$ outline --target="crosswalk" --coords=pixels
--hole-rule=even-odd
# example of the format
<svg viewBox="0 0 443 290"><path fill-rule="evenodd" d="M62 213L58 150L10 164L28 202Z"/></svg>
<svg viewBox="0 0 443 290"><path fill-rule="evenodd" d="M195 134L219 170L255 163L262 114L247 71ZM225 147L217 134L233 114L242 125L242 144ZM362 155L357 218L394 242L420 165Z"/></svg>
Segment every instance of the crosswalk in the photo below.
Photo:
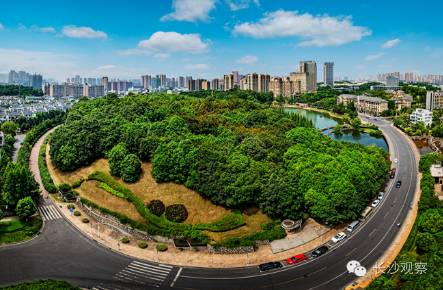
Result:
<svg viewBox="0 0 443 290"><path fill-rule="evenodd" d="M125 268L116 274L115 274L114 278L122 281L135 283L143 285L152 285L158 287L164 282L173 268L172 266L160 264L153 265L136 261L133 261Z"/></svg>
<svg viewBox="0 0 443 290"><path fill-rule="evenodd" d="M59 212L55 207L54 205L43 205L45 206L40 206L38 207L38 211L42 218L46 221L58 219L62 218L61 214Z"/></svg>

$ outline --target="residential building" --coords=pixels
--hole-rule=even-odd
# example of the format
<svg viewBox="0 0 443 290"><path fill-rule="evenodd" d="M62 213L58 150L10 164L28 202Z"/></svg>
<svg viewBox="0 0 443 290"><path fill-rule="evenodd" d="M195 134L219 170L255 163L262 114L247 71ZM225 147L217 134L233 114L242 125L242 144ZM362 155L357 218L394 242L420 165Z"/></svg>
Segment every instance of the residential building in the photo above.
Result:
<svg viewBox="0 0 443 290"><path fill-rule="evenodd" d="M201 90L211 90L211 83L209 81L205 80L201 80Z"/></svg>
<svg viewBox="0 0 443 290"><path fill-rule="evenodd" d="M398 110L400 110L404 108L410 108L412 104L413 98L411 95L407 94L400 90L396 91L395 90L392 94L392 99L395 103L397 111Z"/></svg>
<svg viewBox="0 0 443 290"><path fill-rule="evenodd" d="M151 85L152 79L151 75L142 75L141 80L142 78L141 84L143 88L143 89L147 90L151 89Z"/></svg>
<svg viewBox="0 0 443 290"><path fill-rule="evenodd" d="M224 75L224 91L228 91L234 88L235 88L234 77L233 73L228 75Z"/></svg>
<svg viewBox="0 0 443 290"><path fill-rule="evenodd" d="M308 89L308 74L305 72L294 72L290 74L289 79L294 84L290 84L293 86L293 94L291 95L300 95L306 92L310 92Z"/></svg>
<svg viewBox="0 0 443 290"><path fill-rule="evenodd" d="M371 97L364 95L359 95L341 94L337 99L337 103L346 105L350 103L354 103L356 109L360 112L377 116L388 109L388 102L383 99L375 97Z"/></svg>
<svg viewBox="0 0 443 290"><path fill-rule="evenodd" d="M95 98L104 96L104 90L103 86L99 85L89 85L87 84L83 86L83 96L92 97L90 98Z"/></svg>
<svg viewBox="0 0 443 290"><path fill-rule="evenodd" d="M115 80L113 81L108 82L108 87L107 92L111 92L119 94L125 94L129 89L133 87L133 86L132 82L126 81Z"/></svg>
<svg viewBox="0 0 443 290"><path fill-rule="evenodd" d="M415 124L416 123L422 122L423 123L427 126L430 126L432 123L432 112L426 109L418 108L410 115L410 121Z"/></svg>
<svg viewBox="0 0 443 290"><path fill-rule="evenodd" d="M185 78L183 76L179 76L178 81L178 87L181 88L185 88Z"/></svg>
<svg viewBox="0 0 443 290"><path fill-rule="evenodd" d="M428 91L426 97L426 109L431 111L435 109L439 109L443 108L443 91Z"/></svg>
<svg viewBox="0 0 443 290"><path fill-rule="evenodd" d="M220 83L219 79L216 78L212 80L211 83L211 89L214 90L220 90Z"/></svg>
<svg viewBox="0 0 443 290"><path fill-rule="evenodd" d="M300 67L299 72L302 73L306 73L306 88L307 92L316 92L317 90L317 66L315 61L301 61L300 63Z"/></svg>
<svg viewBox="0 0 443 290"><path fill-rule="evenodd" d="M233 71L232 73L233 77L234 87L237 86L239 86L240 85L240 81L241 79L240 75L238 71Z"/></svg>
<svg viewBox="0 0 443 290"><path fill-rule="evenodd" d="M323 66L323 82L325 86L328 86L333 87L334 85L334 63L332 62L325 62Z"/></svg>
<svg viewBox="0 0 443 290"><path fill-rule="evenodd" d="M188 90L190 89L189 86L190 82L188 81L192 81L193 77L192 79L192 76L186 76L185 81L185 85Z"/></svg>
<svg viewBox="0 0 443 290"><path fill-rule="evenodd" d="M284 96L283 93L283 79L280 77L272 77L269 84L269 91L273 94L274 98L276 98L280 96Z"/></svg>
<svg viewBox="0 0 443 290"><path fill-rule="evenodd" d="M160 86L161 88L165 88L167 86L166 79L166 75L164 74L160 74L162 75L159 75L160 82Z"/></svg>
<svg viewBox="0 0 443 290"><path fill-rule="evenodd" d="M269 91L270 75L264 74L259 74L258 77L258 92L264 93L269 92Z"/></svg>
<svg viewBox="0 0 443 290"><path fill-rule="evenodd" d="M104 92L104 94L107 94L108 92L108 84L109 80L108 77L103 77L102 80L102 84Z"/></svg>
<svg viewBox="0 0 443 290"><path fill-rule="evenodd" d="M52 84L51 86L50 84L49 95L52 97L57 98L64 97L65 95L65 86L60 84Z"/></svg>

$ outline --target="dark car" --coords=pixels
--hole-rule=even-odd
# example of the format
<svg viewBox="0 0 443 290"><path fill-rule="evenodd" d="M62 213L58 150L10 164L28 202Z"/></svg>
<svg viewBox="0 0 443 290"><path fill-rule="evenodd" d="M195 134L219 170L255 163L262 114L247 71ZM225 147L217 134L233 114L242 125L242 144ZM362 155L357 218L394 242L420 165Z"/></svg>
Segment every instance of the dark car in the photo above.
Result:
<svg viewBox="0 0 443 290"><path fill-rule="evenodd" d="M278 262L267 262L269 263L260 264L259 267L260 271L266 271L274 269L282 268L283 267L282 263Z"/></svg>
<svg viewBox="0 0 443 290"><path fill-rule="evenodd" d="M390 178L393 179L395 178L396 170L396 168L392 168L391 172L390 173Z"/></svg>
<svg viewBox="0 0 443 290"><path fill-rule="evenodd" d="M397 181L396 184L396 188L400 188L402 184L402 182L401 181Z"/></svg>
<svg viewBox="0 0 443 290"><path fill-rule="evenodd" d="M326 246L322 246L313 251L311 255L312 255L312 257L316 258L322 255L328 251L330 249Z"/></svg>

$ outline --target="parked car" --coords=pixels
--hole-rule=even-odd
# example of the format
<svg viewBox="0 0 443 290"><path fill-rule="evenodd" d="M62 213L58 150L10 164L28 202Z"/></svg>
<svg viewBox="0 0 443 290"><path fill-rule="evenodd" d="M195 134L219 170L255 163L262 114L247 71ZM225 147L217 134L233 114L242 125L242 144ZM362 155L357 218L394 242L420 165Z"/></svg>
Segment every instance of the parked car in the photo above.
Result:
<svg viewBox="0 0 443 290"><path fill-rule="evenodd" d="M340 232L331 239L332 241L332 242L336 243L339 242L345 238L346 238L347 235L343 232Z"/></svg>
<svg viewBox="0 0 443 290"><path fill-rule="evenodd" d="M402 184L403 183L399 180L398 182L397 180L396 187L396 188L400 188Z"/></svg>
<svg viewBox="0 0 443 290"><path fill-rule="evenodd" d="M318 248L311 253L312 257L316 258L326 253L329 249L327 246L322 246Z"/></svg>
<svg viewBox="0 0 443 290"><path fill-rule="evenodd" d="M376 207L379 205L380 201L381 200L377 199L373 201L371 205L371 206L375 208Z"/></svg>
<svg viewBox="0 0 443 290"><path fill-rule="evenodd" d="M346 230L349 232L351 232L359 225L359 221L357 220L355 221L354 221L350 224L348 226Z"/></svg>
<svg viewBox="0 0 443 290"><path fill-rule="evenodd" d="M394 158L394 163L398 163L398 159L396 158Z"/></svg>
<svg viewBox="0 0 443 290"><path fill-rule="evenodd" d="M294 264L299 263L305 260L306 260L306 256L303 254L299 254L294 256L293 256L287 259L287 263L290 264Z"/></svg>
<svg viewBox="0 0 443 290"><path fill-rule="evenodd" d="M396 170L396 168L392 168L390 174L390 178L393 179L395 178Z"/></svg>
<svg viewBox="0 0 443 290"><path fill-rule="evenodd" d="M378 199L381 200L383 199L385 193L384 192L380 192L378 196Z"/></svg>
<svg viewBox="0 0 443 290"><path fill-rule="evenodd" d="M260 264L259 267L260 271L266 271L274 269L282 268L283 267L282 263L278 262L267 262L269 263Z"/></svg>

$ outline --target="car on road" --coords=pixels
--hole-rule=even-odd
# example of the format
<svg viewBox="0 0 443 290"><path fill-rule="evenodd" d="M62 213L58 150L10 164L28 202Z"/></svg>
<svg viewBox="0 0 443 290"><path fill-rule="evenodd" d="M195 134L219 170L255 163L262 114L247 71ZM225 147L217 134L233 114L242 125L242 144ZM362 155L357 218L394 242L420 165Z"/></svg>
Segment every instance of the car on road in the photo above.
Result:
<svg viewBox="0 0 443 290"><path fill-rule="evenodd" d="M359 225L359 221L357 220L349 224L346 230L349 232L353 232L354 229Z"/></svg>
<svg viewBox="0 0 443 290"><path fill-rule="evenodd" d="M394 158L394 163L398 163L398 159L396 158Z"/></svg>
<svg viewBox="0 0 443 290"><path fill-rule="evenodd" d="M311 253L312 257L316 258L326 253L329 249L327 246L322 246L318 248Z"/></svg>
<svg viewBox="0 0 443 290"><path fill-rule="evenodd" d="M347 235L343 232L340 232L331 239L332 241L332 242L336 243L341 241L345 238L346 238Z"/></svg>
<svg viewBox="0 0 443 290"><path fill-rule="evenodd" d="M379 205L380 201L381 200L377 199L373 201L371 205L371 206L375 208L376 207Z"/></svg>
<svg viewBox="0 0 443 290"><path fill-rule="evenodd" d="M264 271L266 271L274 269L282 268L283 267L282 263L278 262L267 262L269 263L260 264L259 266L259 270L263 272Z"/></svg>
<svg viewBox="0 0 443 290"><path fill-rule="evenodd" d="M402 183L400 180L396 182L396 188L400 188L402 184Z"/></svg>
<svg viewBox="0 0 443 290"><path fill-rule="evenodd" d="M383 199L385 193L384 192L380 192L378 196L378 199L381 200Z"/></svg>
<svg viewBox="0 0 443 290"><path fill-rule="evenodd" d="M392 168L390 174L390 178L393 179L395 178L396 170L396 168Z"/></svg>
<svg viewBox="0 0 443 290"><path fill-rule="evenodd" d="M287 263L290 264L294 264L299 263L305 260L306 260L306 256L303 254L299 254L294 256L293 256L287 259Z"/></svg>

